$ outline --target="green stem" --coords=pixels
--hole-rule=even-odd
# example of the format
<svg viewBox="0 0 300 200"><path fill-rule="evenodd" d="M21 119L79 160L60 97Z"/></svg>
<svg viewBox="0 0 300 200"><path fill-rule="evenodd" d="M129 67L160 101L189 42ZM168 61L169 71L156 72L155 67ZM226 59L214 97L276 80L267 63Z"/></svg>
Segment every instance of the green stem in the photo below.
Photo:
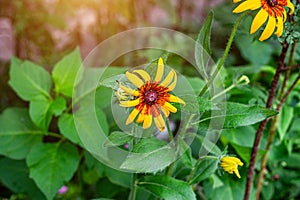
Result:
<svg viewBox="0 0 300 200"><path fill-rule="evenodd" d="M220 61L221 62L218 62L217 66L211 77L210 77L208 81L202 89L199 95L199 96L203 96L205 92L206 92L208 88L212 83L217 75L221 69L226 59L230 49L235 35L238 27L244 17L246 16L247 12L244 12L238 19L235 24L233 28L228 42L226 46L226 48L222 57Z"/></svg>
<svg viewBox="0 0 300 200"><path fill-rule="evenodd" d="M219 159L218 157L214 156L205 156L198 158L198 159L195 164L189 176L188 181L187 179L188 184L191 184L192 179L196 171L197 167L203 159L209 158L212 159L217 159L215 160Z"/></svg>
<svg viewBox="0 0 300 200"><path fill-rule="evenodd" d="M173 142L173 146L175 150L175 144L173 135L170 128L169 120L167 118L166 123L166 124L169 136L170 142L171 145ZM175 164L175 160L174 162L172 162L170 166L169 166L167 171L166 174L167 176L171 176L172 174L173 169Z"/></svg>
<svg viewBox="0 0 300 200"><path fill-rule="evenodd" d="M136 196L136 185L137 177L137 173L133 173L132 176L131 190L129 198L129 200L135 200ZM136 127L138 125L134 124L133 126L133 130L132 132L134 137L133 138L133 145L132 149L134 149L134 147L137 143L136 136L137 136L136 131L137 130Z"/></svg>

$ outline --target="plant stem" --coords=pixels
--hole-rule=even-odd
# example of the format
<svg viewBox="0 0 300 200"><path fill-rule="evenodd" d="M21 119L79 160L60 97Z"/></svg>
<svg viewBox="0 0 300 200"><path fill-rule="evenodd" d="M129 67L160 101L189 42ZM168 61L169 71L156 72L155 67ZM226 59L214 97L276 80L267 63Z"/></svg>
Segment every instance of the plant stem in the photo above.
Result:
<svg viewBox="0 0 300 200"><path fill-rule="evenodd" d="M170 142L170 144L173 143L174 151L176 147L175 145L174 138L170 128L169 120L167 118L166 123L166 124L169 136ZM172 174L173 169L175 164L175 160L174 162L172 162L168 168L167 172L166 173L167 176L171 176Z"/></svg>
<svg viewBox="0 0 300 200"><path fill-rule="evenodd" d="M129 198L129 200L135 200L136 196L136 187L137 173L133 172L132 177L131 190ZM133 149L137 142L136 137L136 124L134 124L133 127L133 132L132 130L133 134L133 145L132 149Z"/></svg>
<svg viewBox="0 0 300 200"><path fill-rule="evenodd" d="M217 159L215 160L219 159L218 157L214 156L205 156L198 158L198 159L195 164L188 178L188 181L187 179L188 184L191 184L192 179L196 171L197 167L201 162L202 160L208 158L213 159Z"/></svg>
<svg viewBox="0 0 300 200"><path fill-rule="evenodd" d="M211 77L210 77L208 81L202 89L199 95L199 96L203 96L205 92L206 92L208 88L212 83L217 75L221 69L226 59L230 49L235 35L238 27L244 17L246 16L247 12L242 13L236 22L232 30L229 40L227 44L223 55L220 61L221 62L218 62L217 66Z"/></svg>
<svg viewBox="0 0 300 200"><path fill-rule="evenodd" d="M256 160L257 155L261 138L266 125L270 118L263 120L260 124L256 134L252 150L251 155L249 168L247 176L246 188L244 196L244 200L249 200L252 187L252 183L253 179ZM289 47L288 43L284 42L282 45L282 48L278 63L277 69L272 81L271 86L271 87L266 105L266 108L271 108L273 101L275 97L280 76L281 71L284 69L284 62L288 48Z"/></svg>
<svg viewBox="0 0 300 200"><path fill-rule="evenodd" d="M261 166L259 174L257 181L256 190L256 200L259 200L261 192L264 179L264 176L267 164L270 149L274 139L276 133L279 116L280 115L276 115L272 121L268 135L267 143L266 148L265 147L266 152L261 161ZM291 73L291 69L290 69L286 71L285 70L285 74L283 82L281 86L280 92L279 95L279 99L283 99L284 95L284 92ZM288 67L292 64L295 51L296 43L294 43L290 51L290 55L288 63ZM276 109L279 113L281 110L282 104L280 102ZM284 100L285 101L286 97Z"/></svg>

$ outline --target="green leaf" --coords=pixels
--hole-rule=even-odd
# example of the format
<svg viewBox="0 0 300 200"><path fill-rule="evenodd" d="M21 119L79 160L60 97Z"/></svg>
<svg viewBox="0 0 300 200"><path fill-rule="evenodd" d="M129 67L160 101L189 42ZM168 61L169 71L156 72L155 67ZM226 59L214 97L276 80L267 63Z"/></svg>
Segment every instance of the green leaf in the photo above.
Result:
<svg viewBox="0 0 300 200"><path fill-rule="evenodd" d="M164 169L165 168L175 160L175 150L164 142L156 139L154 138L145 138L140 141L134 148L132 153L127 156L126 160L122 163L121 168L138 172L145 172L143 173L152 172L156 172Z"/></svg>
<svg viewBox="0 0 300 200"><path fill-rule="evenodd" d="M127 143L133 139L133 136L130 135L126 133L118 131L114 131L116 132L112 132L108 137L108 140L106 141L104 145L107 146L118 146L123 145Z"/></svg>
<svg viewBox="0 0 300 200"><path fill-rule="evenodd" d="M71 179L77 168L80 160L80 157L75 146L74 146L69 143L64 143L60 142L55 144L39 144L33 147L28 155L26 160L28 166L30 170L30 177L33 178L36 183L41 190L49 200L53 198L59 189L63 184Z"/></svg>
<svg viewBox="0 0 300 200"><path fill-rule="evenodd" d="M56 93L60 93L63 94L68 97L72 97L74 86L75 80L80 67L82 62L81 63L81 58L79 48L76 48L74 51L67 55L55 65L52 74L53 79Z"/></svg>
<svg viewBox="0 0 300 200"><path fill-rule="evenodd" d="M0 116L0 154L1 154L14 159L22 159L26 157L32 146L40 142L42 138L43 133L41 130L37 129L30 119L28 115L28 109L12 108L7 108Z"/></svg>
<svg viewBox="0 0 300 200"><path fill-rule="evenodd" d="M279 131L280 140L283 140L286 133L287 133L289 126L290 126L293 119L293 115L294 109L291 107L287 106L283 106L279 116L279 122L277 127L278 133Z"/></svg>
<svg viewBox="0 0 300 200"><path fill-rule="evenodd" d="M276 111L270 110L260 106L254 105L256 106L250 106L232 102L223 103L217 104L212 108L213 112L206 112L201 118L199 122L199 129L206 130L209 126L218 128L227 129L235 128L243 126L247 126L258 123L258 122L262 121L267 118L278 114Z"/></svg>
<svg viewBox="0 0 300 200"><path fill-rule="evenodd" d="M39 96L50 97L49 93L52 86L51 77L49 73L41 67L35 64L28 61L22 62L16 58L13 58L12 61L10 72L10 78L9 83L11 87L15 90L19 97L20 97L24 100L29 101Z"/></svg>
<svg viewBox="0 0 300 200"><path fill-rule="evenodd" d="M191 150L184 140L180 138L179 139L179 140L180 156L181 161L185 164L184 165L190 168L192 168L193 164L193 160L192 160L193 158L192 157Z"/></svg>
<svg viewBox="0 0 300 200"><path fill-rule="evenodd" d="M195 171L194 176L190 179L189 184L193 184L198 183L203 180L207 178L215 172L218 167L218 159L215 157L203 157L205 158L200 158L201 160L195 167Z"/></svg>
<svg viewBox="0 0 300 200"><path fill-rule="evenodd" d="M62 97L57 97L52 103L50 109L51 113L55 115L53 116L57 116L56 117L61 115L66 108L67 105L66 100L66 99Z"/></svg>
<svg viewBox="0 0 300 200"><path fill-rule="evenodd" d="M144 176L139 180L138 185L140 187L156 195L157 196L166 200L196 200L195 194L194 193L190 185L189 186L186 182L167 176Z"/></svg>
<svg viewBox="0 0 300 200"><path fill-rule="evenodd" d="M40 191L32 179L29 178L29 171L27 167L25 162L22 160L12 160L8 158L0 158L0 181L7 187L12 191L15 193L21 194L25 194L31 198L29 199L36 200L41 200L46 199L45 197Z"/></svg>
<svg viewBox="0 0 300 200"><path fill-rule="evenodd" d="M210 43L211 27L214 16L213 12L211 11L208 16L206 20L202 26L198 35L197 42L195 48L195 55L196 65L198 69L207 80L208 76L206 70L207 65L210 58L211 51L210 47Z"/></svg>
<svg viewBox="0 0 300 200"><path fill-rule="evenodd" d="M31 118L35 125L41 129L46 132L47 131L52 118L52 112L51 114L50 109L52 102L52 101L46 97L42 96L38 96L40 97L35 98L30 101L29 110L29 114Z"/></svg>
<svg viewBox="0 0 300 200"><path fill-rule="evenodd" d="M76 144L80 144L82 147L82 144L78 134L76 128L74 121L73 115L66 113L62 115L61 115L58 120L58 126L61 133L63 135L68 139L75 143Z"/></svg>

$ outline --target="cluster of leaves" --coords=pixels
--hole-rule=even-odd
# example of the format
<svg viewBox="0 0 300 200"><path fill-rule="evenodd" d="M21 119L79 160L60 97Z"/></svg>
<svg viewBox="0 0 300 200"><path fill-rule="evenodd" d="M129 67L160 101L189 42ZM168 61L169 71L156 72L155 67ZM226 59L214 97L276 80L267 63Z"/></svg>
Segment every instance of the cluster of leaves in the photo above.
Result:
<svg viewBox="0 0 300 200"><path fill-rule="evenodd" d="M242 179L238 180L230 175L218 176L219 157L223 155L222 149L227 145L230 152L237 154L248 166L257 123L278 113L263 107L267 97L266 89L259 85L251 87L244 86L236 87L227 94L228 102L216 103L205 97L197 97L196 105L188 104L181 112L185 115L190 116L195 114L195 107L202 117L194 123L197 128L179 135L174 146L154 137L145 138L138 140L131 135L119 130L109 109L112 93L111 87L116 84L114 80L124 74L124 68L110 67L107 71L107 79L101 80L95 96L97 117L107 138L103 142L106 147L113 147L136 143L122 162L120 167L125 170L139 172L136 182L132 182L133 173L121 172L104 165L93 157L86 149L91 149L88 143L83 143L79 136L72 111L72 99L76 80L80 77L81 60L78 48L57 63L54 67L51 74L40 66L28 61L22 61L16 58L12 59L9 83L19 97L28 103L28 108L6 108L0 116L0 179L2 184L23 199L50 199L57 198L72 199L76 198L89 199L98 197L105 198L126 199L133 185L137 186L136 199L153 199L157 197L165 199L194 199L198 198L217 199L221 196L225 199L240 199L244 192L246 168L241 171ZM267 199L288 197L292 199L299 196L299 178L298 169L300 140L299 135L300 86L298 85L280 114L277 139L271 153L266 185L263 189L263 198ZM258 49L268 49L266 44L249 45L248 49L238 42L237 46L245 60L249 61L251 66L240 68L227 68L221 71L227 88L236 77L236 71L249 76L252 82L259 83L263 79L268 82L275 69L271 66L262 66L270 63L268 59L254 59ZM213 17L211 12L198 36L197 43L205 49L196 46L195 57L198 69L203 74L209 74L206 68L207 54L211 54L210 45L210 34ZM199 92L204 81L198 77L186 77L194 90ZM220 140L215 147L205 138L209 136L220 136ZM64 196L57 194L58 189L65 184L70 188ZM199 157L203 150L210 151L211 156ZM238 41L252 41L242 33L236 37L244 37ZM263 54L270 58L278 52L271 51ZM221 130L211 130L211 127L219 127L219 121L223 122ZM274 195L274 191L285 188L284 192ZM171 116L176 120L181 113ZM98 139L91 129L92 138ZM262 148L267 139L262 139ZM193 140L189 147L189 138ZM260 150L260 156L266 152ZM188 102L188 98L181 97Z"/></svg>

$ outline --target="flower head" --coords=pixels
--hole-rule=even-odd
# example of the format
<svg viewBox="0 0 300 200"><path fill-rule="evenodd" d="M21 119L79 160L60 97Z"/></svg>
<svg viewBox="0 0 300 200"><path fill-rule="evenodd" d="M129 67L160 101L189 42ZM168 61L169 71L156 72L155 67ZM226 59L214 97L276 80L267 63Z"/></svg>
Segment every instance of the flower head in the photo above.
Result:
<svg viewBox="0 0 300 200"><path fill-rule="evenodd" d="M294 11L294 6L290 0L245 0L236 7L232 12L237 13L243 12L247 10L255 10L261 8L253 20L250 31L251 34L255 32L267 21L265 28L259 39L261 41L268 39L273 33L276 27L275 34L279 37L282 35L284 26L283 24L286 20L287 16L286 11L284 7L288 7L290 10L289 14L292 14ZM240 2L242 0L233 0L234 3Z"/></svg>
<svg viewBox="0 0 300 200"><path fill-rule="evenodd" d="M138 123L143 123L143 128L146 129L150 127L152 123L153 119L156 126L161 133L165 128L165 122L162 116L162 112L166 118L169 116L170 112L175 113L177 112L177 108L173 106L170 102L174 102L184 104L186 103L183 100L169 93L176 87L177 77L176 72L173 70L170 71L163 81L161 81L164 71L164 66L163 59L159 57L156 75L153 81L150 76L146 71L142 70L135 70L131 73L132 72L126 72L126 78L138 89L133 89L125 86L120 83L119 87L128 94L134 97L132 100L120 101L120 106L125 107L134 107L134 108L129 115L126 122L126 125L132 123L134 120Z"/></svg>
<svg viewBox="0 0 300 200"><path fill-rule="evenodd" d="M220 166L224 169L223 170L231 174L235 173L238 178L242 178L241 177L238 170L238 166L243 166L243 164L240 159L239 159L235 157L227 156L225 156L221 158L221 162Z"/></svg>

